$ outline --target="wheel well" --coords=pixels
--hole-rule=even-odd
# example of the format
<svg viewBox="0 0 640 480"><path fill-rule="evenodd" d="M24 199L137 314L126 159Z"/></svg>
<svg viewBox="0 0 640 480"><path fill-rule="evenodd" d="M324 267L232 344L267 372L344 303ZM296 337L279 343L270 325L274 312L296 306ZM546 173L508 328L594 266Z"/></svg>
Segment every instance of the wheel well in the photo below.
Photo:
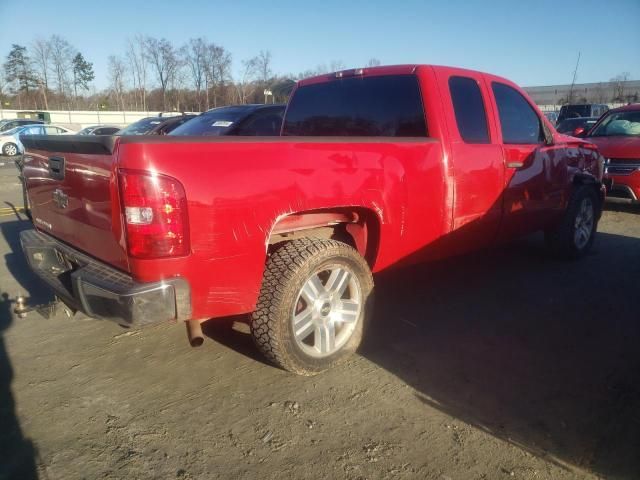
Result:
<svg viewBox="0 0 640 480"><path fill-rule="evenodd" d="M372 211L362 208L340 208L342 209L321 210L293 213L279 219L273 227L268 242L268 254L279 244L299 238L309 237L328 238L340 241L354 247L365 259L372 269L378 253L380 228L378 216Z"/></svg>
<svg viewBox="0 0 640 480"><path fill-rule="evenodd" d="M605 198L602 189L602 182L598 181L595 177L585 174L579 174L574 175L573 182L573 186L578 187L585 186L593 188L597 196L599 204L598 207L598 218L602 212L603 207Z"/></svg>

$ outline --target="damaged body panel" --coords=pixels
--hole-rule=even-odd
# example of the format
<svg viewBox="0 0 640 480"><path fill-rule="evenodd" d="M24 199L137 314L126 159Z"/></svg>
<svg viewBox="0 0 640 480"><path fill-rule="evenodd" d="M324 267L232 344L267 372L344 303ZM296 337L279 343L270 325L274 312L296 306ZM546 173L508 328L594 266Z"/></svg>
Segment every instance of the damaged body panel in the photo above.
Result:
<svg viewBox="0 0 640 480"><path fill-rule="evenodd" d="M410 65L371 68L302 80L292 94L281 137L123 137L94 148L74 146L75 137L54 141L43 137L27 140L24 173L35 229L114 268L138 284L184 282L190 294L189 319L204 319L251 312L255 309L271 244L295 234L334 227L364 257L373 273L392 266L444 257L557 225L566 209L578 178L593 178L594 188L601 192L602 160L595 149L584 141L559 135L517 86L502 78L461 69ZM344 124L344 136L329 121L321 124L333 135L317 135L300 116L295 98L306 88L339 82L379 79L392 82L397 77L416 79L420 116L411 125L398 124L394 134L356 134L372 127L357 118ZM528 143L508 141L507 135L519 135L518 126L506 126L518 108L537 118L538 136ZM51 158L63 158L67 170L64 179L51 174ZM164 237L148 237L159 218L166 219ZM156 184L163 186L162 195L146 200L143 193ZM56 190L68 197L68 207L54 201ZM373 117L385 114L385 99L381 97L379 109L369 113ZM478 105L478 112L460 111L461 106ZM423 135L412 135L415 125L422 126Z"/></svg>

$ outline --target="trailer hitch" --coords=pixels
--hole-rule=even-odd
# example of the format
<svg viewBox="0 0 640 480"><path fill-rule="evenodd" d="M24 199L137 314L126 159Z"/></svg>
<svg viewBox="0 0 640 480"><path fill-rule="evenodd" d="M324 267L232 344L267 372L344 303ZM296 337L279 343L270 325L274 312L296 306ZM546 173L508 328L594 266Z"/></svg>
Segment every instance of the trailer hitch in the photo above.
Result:
<svg viewBox="0 0 640 480"><path fill-rule="evenodd" d="M62 304L63 310L68 317L75 315L76 311L65 304L56 296L52 302L34 305L28 305L28 299L21 295L17 295L15 302L15 307L13 311L19 318L26 318L27 314L34 311L38 313L46 319L52 318L57 312L58 306Z"/></svg>

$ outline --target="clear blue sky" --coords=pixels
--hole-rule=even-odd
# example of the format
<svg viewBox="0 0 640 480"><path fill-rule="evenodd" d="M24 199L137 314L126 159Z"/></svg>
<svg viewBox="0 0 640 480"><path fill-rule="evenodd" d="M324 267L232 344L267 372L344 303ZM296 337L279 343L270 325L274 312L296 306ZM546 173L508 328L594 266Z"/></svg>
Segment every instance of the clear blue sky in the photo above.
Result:
<svg viewBox="0 0 640 480"><path fill-rule="evenodd" d="M27 8L21 0L0 0L0 18L5 19L0 30L0 54L3 62L13 42L27 45L38 35L45 37L55 33L64 37L94 64L97 88L107 86L106 62L110 54L124 54L127 37L142 34L166 38L179 45L191 37L202 36L225 47L232 53L235 73L240 69L241 60L255 56L261 49L272 51L274 73L295 73L340 60L347 67L363 66L370 57L377 57L383 64L428 63L459 66L486 71L507 77L524 86L570 83L578 51L582 51L578 82L605 81L622 72L629 72L632 79L640 79L640 0L546 0L523 2L515 0L439 0L435 1L341 0L304 1L202 0L162 1L110 0L105 2L65 0L52 1L30 0Z"/></svg>

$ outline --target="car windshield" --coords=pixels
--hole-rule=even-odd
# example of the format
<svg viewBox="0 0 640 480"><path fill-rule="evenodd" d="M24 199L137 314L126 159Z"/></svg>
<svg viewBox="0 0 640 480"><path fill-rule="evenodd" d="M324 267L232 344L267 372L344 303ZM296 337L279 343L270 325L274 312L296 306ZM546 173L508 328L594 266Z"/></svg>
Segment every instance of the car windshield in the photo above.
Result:
<svg viewBox="0 0 640 480"><path fill-rule="evenodd" d="M214 136L226 135L232 126L253 110L247 107L220 107L204 113L181 125L169 133L169 135Z"/></svg>
<svg viewBox="0 0 640 480"><path fill-rule="evenodd" d="M118 135L144 135L156 126L166 120L161 117L150 117L138 121L126 127L118 132Z"/></svg>
<svg viewBox="0 0 640 480"><path fill-rule="evenodd" d="M640 136L640 110L634 111L621 111L608 114L596 127L590 135L591 137L612 136Z"/></svg>
<svg viewBox="0 0 640 480"><path fill-rule="evenodd" d="M89 135L93 130L97 128L98 127L92 126L88 127L86 127L77 132L77 135Z"/></svg>

